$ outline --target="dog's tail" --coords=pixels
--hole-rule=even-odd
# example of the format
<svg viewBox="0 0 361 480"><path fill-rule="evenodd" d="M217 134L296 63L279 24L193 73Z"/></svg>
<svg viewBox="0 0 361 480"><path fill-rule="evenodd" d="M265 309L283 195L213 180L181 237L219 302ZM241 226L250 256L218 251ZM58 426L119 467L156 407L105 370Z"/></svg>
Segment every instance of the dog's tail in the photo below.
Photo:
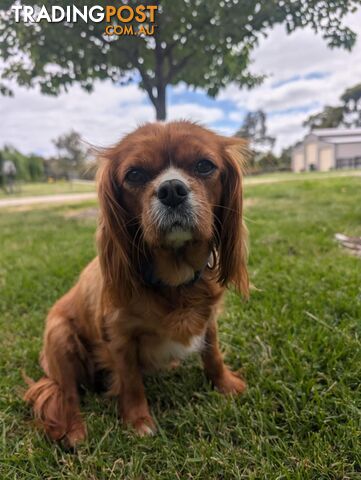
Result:
<svg viewBox="0 0 361 480"><path fill-rule="evenodd" d="M65 436L67 429L67 416L65 410L65 400L62 392L58 384L54 381L44 376L39 381L35 382L27 377L25 379L29 387L24 396L24 400L32 406L35 418L37 422L46 432L49 437L54 440L59 440Z"/></svg>
<svg viewBox="0 0 361 480"><path fill-rule="evenodd" d="M73 446L85 438L86 434L86 429L81 417L76 398L67 396L65 394L57 382L45 376L36 382L29 378L23 375L25 380L29 387L24 396L24 400L32 406L35 418L40 427L44 429L47 435L53 440L57 441L64 439L69 446Z"/></svg>

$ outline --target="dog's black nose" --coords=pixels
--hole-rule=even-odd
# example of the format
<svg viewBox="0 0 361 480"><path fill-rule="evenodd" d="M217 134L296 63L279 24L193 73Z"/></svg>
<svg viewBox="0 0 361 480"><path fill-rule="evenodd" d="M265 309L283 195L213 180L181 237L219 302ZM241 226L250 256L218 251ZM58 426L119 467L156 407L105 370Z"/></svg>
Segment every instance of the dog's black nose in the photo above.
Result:
<svg viewBox="0 0 361 480"><path fill-rule="evenodd" d="M186 185L181 181L176 179L164 181L159 187L157 193L158 198L165 206L175 207L184 202L188 195L188 189Z"/></svg>

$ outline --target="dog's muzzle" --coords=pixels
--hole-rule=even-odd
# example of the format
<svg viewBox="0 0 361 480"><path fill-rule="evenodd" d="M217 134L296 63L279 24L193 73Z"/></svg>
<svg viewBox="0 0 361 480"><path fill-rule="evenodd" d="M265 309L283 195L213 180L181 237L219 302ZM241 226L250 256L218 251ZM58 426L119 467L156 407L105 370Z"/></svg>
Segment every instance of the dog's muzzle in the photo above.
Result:
<svg viewBox="0 0 361 480"><path fill-rule="evenodd" d="M194 201L192 192L185 183L178 179L171 179L162 182L159 186L156 192L156 196L153 201L152 208L152 217L158 230L170 240L173 238L181 243L191 239L193 231L196 225L196 217Z"/></svg>

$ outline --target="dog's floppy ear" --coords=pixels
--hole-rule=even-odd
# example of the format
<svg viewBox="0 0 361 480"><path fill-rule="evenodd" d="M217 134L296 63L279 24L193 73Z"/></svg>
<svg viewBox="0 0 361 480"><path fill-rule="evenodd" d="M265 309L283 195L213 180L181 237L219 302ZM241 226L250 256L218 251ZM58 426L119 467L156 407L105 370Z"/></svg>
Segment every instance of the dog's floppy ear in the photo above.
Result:
<svg viewBox="0 0 361 480"><path fill-rule="evenodd" d="M243 221L243 200L242 177L242 164L245 158L246 146L244 142L236 139L225 139L223 159L225 168L222 179L223 189L221 203L218 216L218 281L224 285L232 284L247 298L249 294L249 281L247 267L247 231Z"/></svg>
<svg viewBox="0 0 361 480"><path fill-rule="evenodd" d="M102 155L100 160L101 164L97 174L97 184L100 207L100 216L97 234L97 244L100 263L103 278L102 299L115 305L128 301L137 288L136 281L136 274L132 265L132 242L127 227L127 213L122 205L122 194L121 189L117 182L116 171L116 163L110 152L105 151Z"/></svg>

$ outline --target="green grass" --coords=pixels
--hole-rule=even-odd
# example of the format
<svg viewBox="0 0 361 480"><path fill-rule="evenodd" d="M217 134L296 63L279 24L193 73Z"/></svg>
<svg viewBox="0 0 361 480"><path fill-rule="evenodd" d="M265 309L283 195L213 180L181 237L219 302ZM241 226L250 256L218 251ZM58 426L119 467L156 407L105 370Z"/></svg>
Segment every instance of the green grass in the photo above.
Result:
<svg viewBox="0 0 361 480"><path fill-rule="evenodd" d="M40 183L21 183L17 184L16 189L16 193L9 195L5 193L3 189L0 189L0 199L4 198L11 199L9 198L19 197L36 196L57 194L70 193L76 193L91 192L95 191L95 186L90 183L79 183L75 181L73 182L60 181L53 183L48 183L44 182Z"/></svg>
<svg viewBox="0 0 361 480"><path fill-rule="evenodd" d="M268 183L289 181L304 180L314 180L334 178L338 177L361 176L361 172L360 169L356 170L350 169L351 170L346 169L344 170L334 170L326 172L312 171L298 173L288 172L278 172L247 176L245 179L245 183L248 185L254 185L260 183Z"/></svg>
<svg viewBox="0 0 361 480"><path fill-rule="evenodd" d="M27 408L20 399L21 369L37 379L41 374L38 361L44 317L51 304L71 286L81 269L94 255L94 222L66 218L62 213L70 208L79 209L85 206L61 207L0 215L0 304L1 360L0 385L0 479L170 479L297 479L361 479L361 339L361 260L346 253L332 239L336 232L361 235L361 180L357 178L333 178L246 187L246 197L253 199L246 211L251 243L250 260L251 279L257 288L246 305L234 293L229 293L224 314L220 322L221 342L228 363L235 369L242 367L249 386L247 394L238 399L227 399L212 390L204 378L197 358L185 363L179 370L146 379L146 388L151 407L159 427L159 434L152 438L138 439L117 422L115 402L90 394L85 395L82 407L89 429L89 441L74 454L63 452L61 448L48 442L34 427Z"/></svg>

